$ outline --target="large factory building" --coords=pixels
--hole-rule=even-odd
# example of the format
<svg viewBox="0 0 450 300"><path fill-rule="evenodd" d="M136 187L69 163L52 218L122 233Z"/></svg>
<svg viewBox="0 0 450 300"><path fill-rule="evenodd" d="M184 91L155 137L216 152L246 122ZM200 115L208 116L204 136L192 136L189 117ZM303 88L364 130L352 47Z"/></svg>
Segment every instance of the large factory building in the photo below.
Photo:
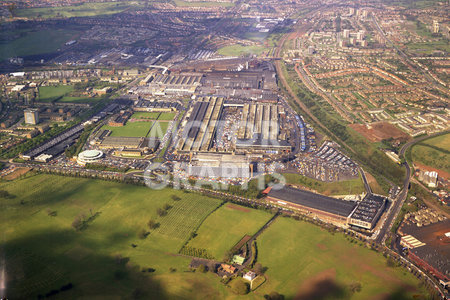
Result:
<svg viewBox="0 0 450 300"><path fill-rule="evenodd" d="M273 205L292 210L301 212L301 213L341 227L346 227L353 226L368 230L373 230L385 207L386 203L386 198L378 195L368 194L360 201L356 202L333 198L303 190L287 186L280 189L276 190L272 189L266 192L268 202Z"/></svg>

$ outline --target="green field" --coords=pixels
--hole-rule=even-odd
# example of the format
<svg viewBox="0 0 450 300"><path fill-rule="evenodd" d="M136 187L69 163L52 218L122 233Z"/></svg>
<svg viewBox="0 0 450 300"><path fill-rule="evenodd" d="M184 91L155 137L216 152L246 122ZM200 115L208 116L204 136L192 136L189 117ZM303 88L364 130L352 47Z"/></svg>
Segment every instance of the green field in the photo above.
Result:
<svg viewBox="0 0 450 300"><path fill-rule="evenodd" d="M285 218L279 218L257 239L258 251L258 260L267 270L265 274L268 279L256 292L263 295L274 290L284 295L286 299L291 299L297 295L301 299L412 299L413 295L426 293L422 289L418 290L419 283L417 279L400 267L391 268L386 266L386 259L381 255L364 247L349 243L341 233L333 235L314 225ZM353 294L348 290L347 286L358 281L361 285L361 291Z"/></svg>
<svg viewBox="0 0 450 300"><path fill-rule="evenodd" d="M169 124L169 122L156 122L156 123L151 129L148 135L148 137L157 137L162 138L165 134L167 131Z"/></svg>
<svg viewBox="0 0 450 300"><path fill-rule="evenodd" d="M116 2L84 3L79 5L58 7L30 8L20 9L15 11L15 16L19 17L34 18L64 18L88 16L93 16L111 14L119 13L131 8L140 6L143 4L138 1L128 1L124 2Z"/></svg>
<svg viewBox="0 0 450 300"><path fill-rule="evenodd" d="M437 137L431 138L417 144L412 147L412 158L414 162L416 162L450 173L450 134L446 134Z"/></svg>
<svg viewBox="0 0 450 300"><path fill-rule="evenodd" d="M132 118L137 119L149 119L165 121L169 121L173 120L176 114L177 113L168 113L150 112L135 112L134 114L133 112Z"/></svg>
<svg viewBox="0 0 450 300"><path fill-rule="evenodd" d="M71 85L59 85L57 86L45 86L39 87L39 101L42 102L51 102L58 98L68 94L74 90L74 87Z"/></svg>
<svg viewBox="0 0 450 300"><path fill-rule="evenodd" d="M118 127L106 125L101 128L103 129L107 129L112 131L111 136L116 136L139 137L158 137L162 138L166 132L170 122L160 122L156 121L156 122L152 121L146 122L145 121L141 122L132 122L128 121L124 126ZM154 122L156 125L152 126Z"/></svg>
<svg viewBox="0 0 450 300"><path fill-rule="evenodd" d="M161 113L153 112L134 112L131 118L138 119L151 119L156 120L160 114Z"/></svg>
<svg viewBox="0 0 450 300"><path fill-rule="evenodd" d="M127 122L125 126L118 127L110 126L106 125L101 128L103 129L107 129L112 131L110 136L116 136L137 137L145 137L150 129L153 123L154 122Z"/></svg>
<svg viewBox="0 0 450 300"><path fill-rule="evenodd" d="M175 5L181 7L230 7L234 6L234 3L232 2L219 2L199 1L195 1L191 2L179 0L174 0Z"/></svg>
<svg viewBox="0 0 450 300"><path fill-rule="evenodd" d="M416 1L396 0L383 0L384 3L389 5L393 5L400 6L411 9L419 9L428 7L436 5L438 3L442 3L446 1L442 0L420 0Z"/></svg>
<svg viewBox="0 0 450 300"><path fill-rule="evenodd" d="M161 114L158 119L158 120L165 121L169 121L173 120L176 114L177 113L161 113Z"/></svg>
<svg viewBox="0 0 450 300"><path fill-rule="evenodd" d="M28 31L22 32L18 38L10 41L2 41L0 44L0 61L4 60L8 58L17 56L20 57L32 55L36 55L55 52L68 41L77 36L78 32L73 30L57 29L44 29L46 30L32 31Z"/></svg>
<svg viewBox="0 0 450 300"><path fill-rule="evenodd" d="M200 224L218 205L218 201L215 199L206 199L200 203L195 201L184 199L177 204L177 206L169 210L168 215L159 219L161 220L160 225L157 229L157 232L168 237L184 241L188 239L191 233L195 231Z"/></svg>
<svg viewBox="0 0 450 300"><path fill-rule="evenodd" d="M188 236L199 227L197 235L188 245L202 246L219 255L231 247L246 233L253 233L268 220L271 214L238 206L233 209L222 207L213 212L221 204L221 200L173 189L153 190L148 188L90 179L64 177L53 175L35 175L14 181L0 183L0 190L9 192L13 197L0 198L2 243L1 251L6 261L6 274L9 299L34 298L71 283L74 288L58 293L57 299L76 299L109 298L130 299L140 294L142 299L233 299L237 297L220 280L216 275L188 272L189 258L177 254ZM245 298L257 299L274 290L285 295L286 299L291 299L305 283L328 270L336 276L334 282L339 288L354 282L361 282L362 290L350 299L365 299L375 296L387 296L398 290L407 288L409 296L422 293L416 289L420 283L400 268L387 268L385 257L358 245L349 243L341 234L331 234L314 225L280 217L258 238L258 260L266 269L266 283ZM155 220L160 225L143 238L137 233L144 229L149 230L146 225L149 219ZM71 225L78 216L85 220L85 226L79 231ZM158 216L156 210L167 204L171 206L166 216ZM173 196L179 197L178 202ZM155 269L145 273L150 268Z"/></svg>
<svg viewBox="0 0 450 300"><path fill-rule="evenodd" d="M229 45L231 46L226 46L219 49L218 49L217 53L221 55L228 56L238 56L245 55L254 54L258 55L267 50L265 47L257 45L250 46L234 45Z"/></svg>
<svg viewBox="0 0 450 300"><path fill-rule="evenodd" d="M59 100L58 101L58 102L73 103L92 103L100 100L102 98L98 97L79 97L65 96Z"/></svg>
<svg viewBox="0 0 450 300"><path fill-rule="evenodd" d="M223 258L226 252L239 242L243 236L247 234L252 235L256 233L273 215L263 211L248 209L233 205L225 205L214 212L205 220L197 232L197 236L188 243L188 246L200 249L206 249L210 255L219 260Z"/></svg>
<svg viewBox="0 0 450 300"><path fill-rule="evenodd" d="M359 178L349 180L333 182L324 182L317 180L309 178L300 174L284 173L283 176L285 177L288 184L298 185L309 188L315 190L319 193L326 195L354 195L363 193L365 190L364 185L361 179Z"/></svg>
<svg viewBox="0 0 450 300"><path fill-rule="evenodd" d="M444 38L441 40L436 41L421 43L410 43L406 45L409 50L411 50L425 54L431 54L436 51L441 50L439 51L450 52L450 46L448 42L449 41Z"/></svg>
<svg viewBox="0 0 450 300"><path fill-rule="evenodd" d="M39 294L44 294L65 284L71 283L75 286L71 291L67 291L62 298L92 298L96 296L130 298L134 289L138 288L149 297L164 298L186 296L193 299L196 292L194 286L205 284L205 293L210 289L216 294L222 289L216 277L191 273L184 273L191 259L168 254L177 252L185 241L169 234L162 234L158 232L169 225L175 233L178 228L184 230L185 225L181 223L169 224L173 214L188 223L190 228L196 227L209 212L219 205L220 201L202 196L168 189L158 191L147 188L95 180L72 178L48 175L40 175L8 183L1 183L0 189L6 190L17 197L13 199L0 199L2 210L2 221L0 225L4 253L7 261L8 293L11 298L35 298ZM85 214L87 218L97 213L99 215L81 231L76 231L71 225L76 215ZM147 222L151 218L161 223L160 230L152 231L146 239L138 239L137 232L146 227ZM156 208L162 207L166 202L173 206L166 217L157 217ZM141 267L153 268L157 270L149 276L140 271ZM173 194L183 199L175 202L171 198ZM49 216L47 210L54 212L56 216ZM177 272L173 272L168 268L175 268ZM189 215L183 211L188 208ZM131 244L137 245L134 249Z"/></svg>
<svg viewBox="0 0 450 300"><path fill-rule="evenodd" d="M56 98L58 102L72 103L70 102L79 103L90 103L95 102L101 99L100 97L85 97L69 96L74 90L74 85L58 85L56 86L45 86L39 87L39 102L52 102L56 100Z"/></svg>

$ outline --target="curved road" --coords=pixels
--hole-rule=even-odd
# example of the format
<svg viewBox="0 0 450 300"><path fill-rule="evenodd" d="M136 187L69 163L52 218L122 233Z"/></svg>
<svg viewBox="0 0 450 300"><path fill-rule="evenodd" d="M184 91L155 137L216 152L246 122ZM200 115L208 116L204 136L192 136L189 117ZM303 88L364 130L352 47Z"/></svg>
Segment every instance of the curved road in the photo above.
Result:
<svg viewBox="0 0 450 300"><path fill-rule="evenodd" d="M383 243L386 239L386 234L391 228L403 204L407 197L410 182L411 174L411 167L405 158L405 153L409 147L417 143L430 138L444 134L448 133L449 131L444 132L437 133L427 136L423 136L419 138L413 140L403 145L399 152L399 157L405 159L404 165L406 170L406 174L405 178L403 182L403 188L397 197L393 202L392 206L389 211L385 221L375 241L379 243Z"/></svg>

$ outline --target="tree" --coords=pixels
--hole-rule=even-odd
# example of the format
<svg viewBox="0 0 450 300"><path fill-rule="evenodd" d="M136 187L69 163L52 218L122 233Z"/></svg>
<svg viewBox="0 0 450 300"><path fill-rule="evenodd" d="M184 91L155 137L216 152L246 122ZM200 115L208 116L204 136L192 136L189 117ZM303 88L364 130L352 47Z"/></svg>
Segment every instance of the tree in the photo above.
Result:
<svg viewBox="0 0 450 300"><path fill-rule="evenodd" d="M158 216L162 217L163 216L167 215L167 211L161 208L158 208L157 211Z"/></svg>
<svg viewBox="0 0 450 300"><path fill-rule="evenodd" d="M52 210L49 208L46 210L48 216L56 216L57 214L57 212Z"/></svg>
<svg viewBox="0 0 450 300"><path fill-rule="evenodd" d="M396 265L395 261L393 259L389 257L386 262L386 265L389 267L395 267Z"/></svg>
<svg viewBox="0 0 450 300"><path fill-rule="evenodd" d="M229 250L225 253L224 260L225 261L229 261L231 260L233 256L233 252Z"/></svg>
<svg viewBox="0 0 450 300"><path fill-rule="evenodd" d="M144 291L139 288L135 288L132 293L131 295L132 299L138 299L143 298L145 294Z"/></svg>
<svg viewBox="0 0 450 300"><path fill-rule="evenodd" d="M173 195L171 196L172 200L176 201L180 201L181 199L181 198L175 195Z"/></svg>
<svg viewBox="0 0 450 300"><path fill-rule="evenodd" d="M140 239L144 239L148 236L149 232L147 232L144 228L142 229L138 232L138 236Z"/></svg>
<svg viewBox="0 0 450 300"><path fill-rule="evenodd" d="M268 300L283 300L284 298L284 296L275 291L273 291L269 294L264 295L264 298Z"/></svg>
<svg viewBox="0 0 450 300"><path fill-rule="evenodd" d="M147 224L150 229L157 229L155 228L159 227L159 223L158 223L152 219L150 219Z"/></svg>
<svg viewBox="0 0 450 300"><path fill-rule="evenodd" d="M254 267L255 274L256 272L259 275L261 275L265 272L265 268L260 264L262 263L256 263Z"/></svg>
<svg viewBox="0 0 450 300"><path fill-rule="evenodd" d="M77 230L80 230L83 224L83 222L79 216L77 216L72 223L72 227Z"/></svg>
<svg viewBox="0 0 450 300"><path fill-rule="evenodd" d="M172 208L172 206L170 204L166 203L165 205L164 203L163 209L167 211L168 210Z"/></svg>
<svg viewBox="0 0 450 300"><path fill-rule="evenodd" d="M349 285L350 292L351 291L353 293L360 292L362 287L360 282L354 282Z"/></svg>
<svg viewBox="0 0 450 300"><path fill-rule="evenodd" d="M4 190L0 190L0 198L11 199L15 198L16 196L9 193L8 191Z"/></svg>
<svg viewBox="0 0 450 300"><path fill-rule="evenodd" d="M244 295L248 293L249 289L249 285L240 278L237 278L230 283L231 288L233 292L239 295Z"/></svg>
<svg viewBox="0 0 450 300"><path fill-rule="evenodd" d="M207 271L206 267L204 266L206 265L200 264L198 268L197 269L198 271L202 273L206 273Z"/></svg>

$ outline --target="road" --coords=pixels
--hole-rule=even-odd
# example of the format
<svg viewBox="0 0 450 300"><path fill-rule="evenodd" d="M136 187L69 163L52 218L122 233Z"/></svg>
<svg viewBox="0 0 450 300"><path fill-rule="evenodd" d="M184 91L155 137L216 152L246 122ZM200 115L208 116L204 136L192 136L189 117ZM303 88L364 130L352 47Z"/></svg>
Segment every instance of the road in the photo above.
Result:
<svg viewBox="0 0 450 300"><path fill-rule="evenodd" d="M396 218L399 213L402 206L407 197L411 176L411 167L405 158L405 153L409 147L413 145L426 139L434 137L442 134L449 133L447 132L433 134L428 136L423 136L419 138L410 141L404 145L402 147L399 152L399 157L404 159L405 161L403 164L406 170L405 178L403 182L403 186L402 190L397 197L393 202L391 207L389 210L384 223L376 239L376 242L383 244L387 238L387 234L391 229Z"/></svg>
<svg viewBox="0 0 450 300"><path fill-rule="evenodd" d="M359 168L359 171L361 175L363 181L367 194L372 194L372 190L369 184L364 171L362 168Z"/></svg>

